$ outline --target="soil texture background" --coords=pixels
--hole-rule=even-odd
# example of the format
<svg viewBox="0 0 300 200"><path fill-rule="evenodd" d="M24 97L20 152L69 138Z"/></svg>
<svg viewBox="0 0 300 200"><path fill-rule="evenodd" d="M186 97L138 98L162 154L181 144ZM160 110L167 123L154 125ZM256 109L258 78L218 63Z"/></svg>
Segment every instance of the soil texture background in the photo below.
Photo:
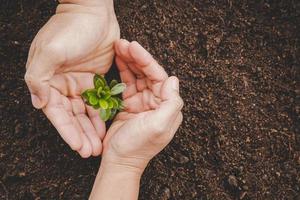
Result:
<svg viewBox="0 0 300 200"><path fill-rule="evenodd" d="M115 7L121 29L122 37L131 40L137 40L151 52L166 69L170 75L177 75L181 82L181 94L185 102L183 124L171 144L150 163L144 174L141 182L140 199L144 200L243 199L279 199L300 200L300 60L300 1L294 0L259 1L207 0L116 0ZM99 166L100 158L82 159L66 145L42 113L31 106L30 96L24 81L25 65L30 44L37 32L54 12L57 2L53 0L0 0L0 90L1 94L0 109L0 200L63 199L87 199Z"/></svg>

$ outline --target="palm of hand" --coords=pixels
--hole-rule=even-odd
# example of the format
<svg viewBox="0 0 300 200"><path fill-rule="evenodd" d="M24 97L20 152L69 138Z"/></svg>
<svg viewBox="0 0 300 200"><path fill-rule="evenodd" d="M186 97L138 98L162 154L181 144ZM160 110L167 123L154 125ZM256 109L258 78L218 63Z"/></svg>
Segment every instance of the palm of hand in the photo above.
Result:
<svg viewBox="0 0 300 200"><path fill-rule="evenodd" d="M110 148L114 151L119 155L129 155L132 153L136 155L139 152L136 150L147 152L147 146L143 146L149 138L145 137L139 137L138 133L139 134L145 134L147 130L145 130L146 121L148 120L153 113L152 109L154 109L159 106L161 99L155 97L154 93L149 89L144 88L143 90L139 91L134 91L135 93L128 96L124 95L123 101L126 108L123 112L119 113L108 131L104 141L104 151ZM136 86L140 85L136 81ZM149 153L152 151L148 151Z"/></svg>
<svg viewBox="0 0 300 200"><path fill-rule="evenodd" d="M119 38L119 27L116 19L114 13L108 13L106 9L94 11L82 8L71 9L64 5L58 7L57 12L40 31L35 38L31 47L27 64L27 83L32 93L40 97L48 99L41 99L48 103L43 109L44 112L56 128L66 142L83 157L95 156L100 154L102 149L101 139L103 139L105 132L105 125L100 119L97 112L86 106L79 95L86 89L92 87L92 78L95 73L102 74L106 73L111 65L114 54L113 46L113 42Z"/></svg>
<svg viewBox="0 0 300 200"><path fill-rule="evenodd" d="M116 60L122 81L128 86L123 95L124 104L126 109L122 112L118 114L115 120L104 139L104 148L103 153L104 159L110 159L127 158L129 157L137 162L144 164L160 151L173 136L175 134L162 134L158 136L161 132L170 132L175 133L182 119L182 114L180 113L181 99L179 99L179 107L170 117L166 111L167 117L160 114L167 108L166 99L167 92L166 84L168 76L162 67L153 59L151 55L136 42L129 43L127 40L120 40L115 45L117 55ZM171 131L165 128L172 127L169 122L170 120L175 122ZM176 96L175 101L180 96ZM134 165L140 166L140 164L135 164Z"/></svg>

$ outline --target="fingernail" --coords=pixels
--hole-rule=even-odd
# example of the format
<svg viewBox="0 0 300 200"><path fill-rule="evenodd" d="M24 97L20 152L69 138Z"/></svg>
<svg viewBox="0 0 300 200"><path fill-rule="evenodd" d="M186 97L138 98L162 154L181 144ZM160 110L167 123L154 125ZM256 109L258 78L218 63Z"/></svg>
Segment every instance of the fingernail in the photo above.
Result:
<svg viewBox="0 0 300 200"><path fill-rule="evenodd" d="M37 96L33 94L31 94L31 98L33 106L38 109L41 107L41 103L42 103L38 96Z"/></svg>
<svg viewBox="0 0 300 200"><path fill-rule="evenodd" d="M172 84L173 89L175 90L179 90L179 80L176 78L174 78Z"/></svg>

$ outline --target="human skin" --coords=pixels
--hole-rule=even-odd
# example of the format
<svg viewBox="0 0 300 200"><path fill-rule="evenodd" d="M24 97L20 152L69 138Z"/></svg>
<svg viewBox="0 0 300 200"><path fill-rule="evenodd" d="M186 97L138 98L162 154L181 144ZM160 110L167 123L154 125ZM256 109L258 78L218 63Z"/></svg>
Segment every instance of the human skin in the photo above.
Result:
<svg viewBox="0 0 300 200"><path fill-rule="evenodd" d="M93 87L92 78L95 73L101 74L105 74L111 66L114 55L113 42L120 38L120 32L118 23L115 14L112 0L60 0L56 12L42 28L37 34L31 45L26 68L25 80L30 91L34 107L42 110L55 127L61 136L70 146L73 150L77 151L82 157L97 156L102 152L102 140L106 132L104 123L100 119L98 112L85 105L80 95L86 89Z"/></svg>
<svg viewBox="0 0 300 200"><path fill-rule="evenodd" d="M175 77L169 77L165 71L153 58L147 51L136 42L129 42L125 40L120 40L115 43L116 57L116 61L122 81L127 84L127 88L123 94L123 98L125 106L125 110L118 114L112 125L109 129L103 143L104 147L100 169L96 178L93 189L90 196L90 200L99 199L104 200L117 199L132 200L138 198L139 186L141 176L149 161L156 155L170 142L182 121L182 115L181 111L183 102L179 94L179 80Z"/></svg>

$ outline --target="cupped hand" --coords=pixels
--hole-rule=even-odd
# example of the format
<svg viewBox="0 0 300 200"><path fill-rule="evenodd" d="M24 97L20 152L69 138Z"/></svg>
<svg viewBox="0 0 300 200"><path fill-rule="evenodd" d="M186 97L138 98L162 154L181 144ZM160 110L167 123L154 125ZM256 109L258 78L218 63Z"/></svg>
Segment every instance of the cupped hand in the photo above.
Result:
<svg viewBox="0 0 300 200"><path fill-rule="evenodd" d="M33 106L39 109L42 108L44 112L66 142L83 157L96 156L100 154L102 150L102 142L105 132L105 124L101 121L97 111L95 111L85 105L80 96L85 89L93 87L92 78L95 73L102 74L106 73L111 65L114 55L113 42L119 38L119 26L113 8L113 0L92 0L88 1L76 0L61 0L56 12L38 33L34 39L31 46L26 67L25 79L31 94Z"/></svg>
<svg viewBox="0 0 300 200"><path fill-rule="evenodd" d="M183 101L179 95L179 80L175 77L169 77L165 71L141 45L136 42L129 42L125 40L120 40L115 43L116 57L116 62L119 69L122 81L128 85L123 95L125 110L117 115L104 140L103 159L101 165L123 165L143 170L152 157L159 153L171 140L182 121L182 115L181 110L183 105Z"/></svg>

